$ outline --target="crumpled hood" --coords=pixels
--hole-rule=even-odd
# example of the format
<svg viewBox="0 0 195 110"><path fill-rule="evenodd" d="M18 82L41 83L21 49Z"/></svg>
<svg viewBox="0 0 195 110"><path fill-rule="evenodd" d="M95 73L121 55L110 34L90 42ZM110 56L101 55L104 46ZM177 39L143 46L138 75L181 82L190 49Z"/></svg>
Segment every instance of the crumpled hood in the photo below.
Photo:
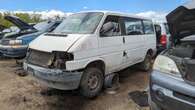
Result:
<svg viewBox="0 0 195 110"><path fill-rule="evenodd" d="M26 30L31 29L36 30L33 26L23 21L17 17L13 16L5 16L5 18L3 18L17 26L19 29L23 31L24 30Z"/></svg>
<svg viewBox="0 0 195 110"><path fill-rule="evenodd" d="M186 4L177 8L169 14L167 16L167 20L169 27L170 32L173 38L174 43L177 43L181 39L190 35L191 35L195 34L195 0L191 0L193 1L189 2Z"/></svg>
<svg viewBox="0 0 195 110"><path fill-rule="evenodd" d="M48 52L57 51L68 51L68 49L70 49L73 44L80 38L83 36L79 34L70 34L66 36L52 36L45 34L44 34L40 36L34 40L29 44L29 48L31 49L35 49L36 50Z"/></svg>

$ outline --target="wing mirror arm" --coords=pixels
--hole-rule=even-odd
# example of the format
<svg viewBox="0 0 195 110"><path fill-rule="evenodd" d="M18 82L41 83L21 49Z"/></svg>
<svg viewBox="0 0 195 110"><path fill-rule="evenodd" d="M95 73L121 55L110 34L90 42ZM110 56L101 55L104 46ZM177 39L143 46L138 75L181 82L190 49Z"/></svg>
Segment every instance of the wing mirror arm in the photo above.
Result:
<svg viewBox="0 0 195 110"><path fill-rule="evenodd" d="M105 23L102 27L100 31L100 36L106 36L106 32L107 33L114 29L115 26L114 25L112 22L109 22Z"/></svg>

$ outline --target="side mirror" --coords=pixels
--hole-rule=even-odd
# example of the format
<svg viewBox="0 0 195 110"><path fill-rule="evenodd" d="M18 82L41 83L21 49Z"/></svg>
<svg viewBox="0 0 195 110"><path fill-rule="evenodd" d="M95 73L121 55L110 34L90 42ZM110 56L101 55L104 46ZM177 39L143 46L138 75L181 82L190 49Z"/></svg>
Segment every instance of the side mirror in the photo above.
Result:
<svg viewBox="0 0 195 110"><path fill-rule="evenodd" d="M105 36L106 34L107 33L111 31L111 30L115 28L115 27L114 23L110 22L106 23L105 23L101 29L100 34L101 36Z"/></svg>

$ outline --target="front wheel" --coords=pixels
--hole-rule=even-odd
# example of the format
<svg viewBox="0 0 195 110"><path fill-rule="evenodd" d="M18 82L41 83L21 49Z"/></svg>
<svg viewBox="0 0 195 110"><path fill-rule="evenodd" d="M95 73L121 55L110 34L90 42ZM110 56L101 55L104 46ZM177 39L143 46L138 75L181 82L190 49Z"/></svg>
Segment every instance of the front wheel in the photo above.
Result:
<svg viewBox="0 0 195 110"><path fill-rule="evenodd" d="M101 91L103 86L104 80L103 74L101 70L97 68L93 67L90 67L88 68L84 71L83 76L81 80L80 87L80 91L81 95L82 95L88 98L93 98L97 96Z"/></svg>

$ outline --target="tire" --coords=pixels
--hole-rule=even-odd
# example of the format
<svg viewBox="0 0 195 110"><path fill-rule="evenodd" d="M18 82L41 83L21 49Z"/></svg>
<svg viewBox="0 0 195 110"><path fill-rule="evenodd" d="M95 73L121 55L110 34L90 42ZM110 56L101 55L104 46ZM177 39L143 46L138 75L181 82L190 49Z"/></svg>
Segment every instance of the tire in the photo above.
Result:
<svg viewBox="0 0 195 110"><path fill-rule="evenodd" d="M141 65L139 65L140 67L140 69L146 72L150 70L152 66L152 55L148 53L147 54L143 62L139 64Z"/></svg>
<svg viewBox="0 0 195 110"><path fill-rule="evenodd" d="M99 69L94 67L90 67L86 69L83 74L80 84L80 92L82 96L89 98L93 98L97 96L98 96L101 91L103 87L104 81L104 77L102 71Z"/></svg>

